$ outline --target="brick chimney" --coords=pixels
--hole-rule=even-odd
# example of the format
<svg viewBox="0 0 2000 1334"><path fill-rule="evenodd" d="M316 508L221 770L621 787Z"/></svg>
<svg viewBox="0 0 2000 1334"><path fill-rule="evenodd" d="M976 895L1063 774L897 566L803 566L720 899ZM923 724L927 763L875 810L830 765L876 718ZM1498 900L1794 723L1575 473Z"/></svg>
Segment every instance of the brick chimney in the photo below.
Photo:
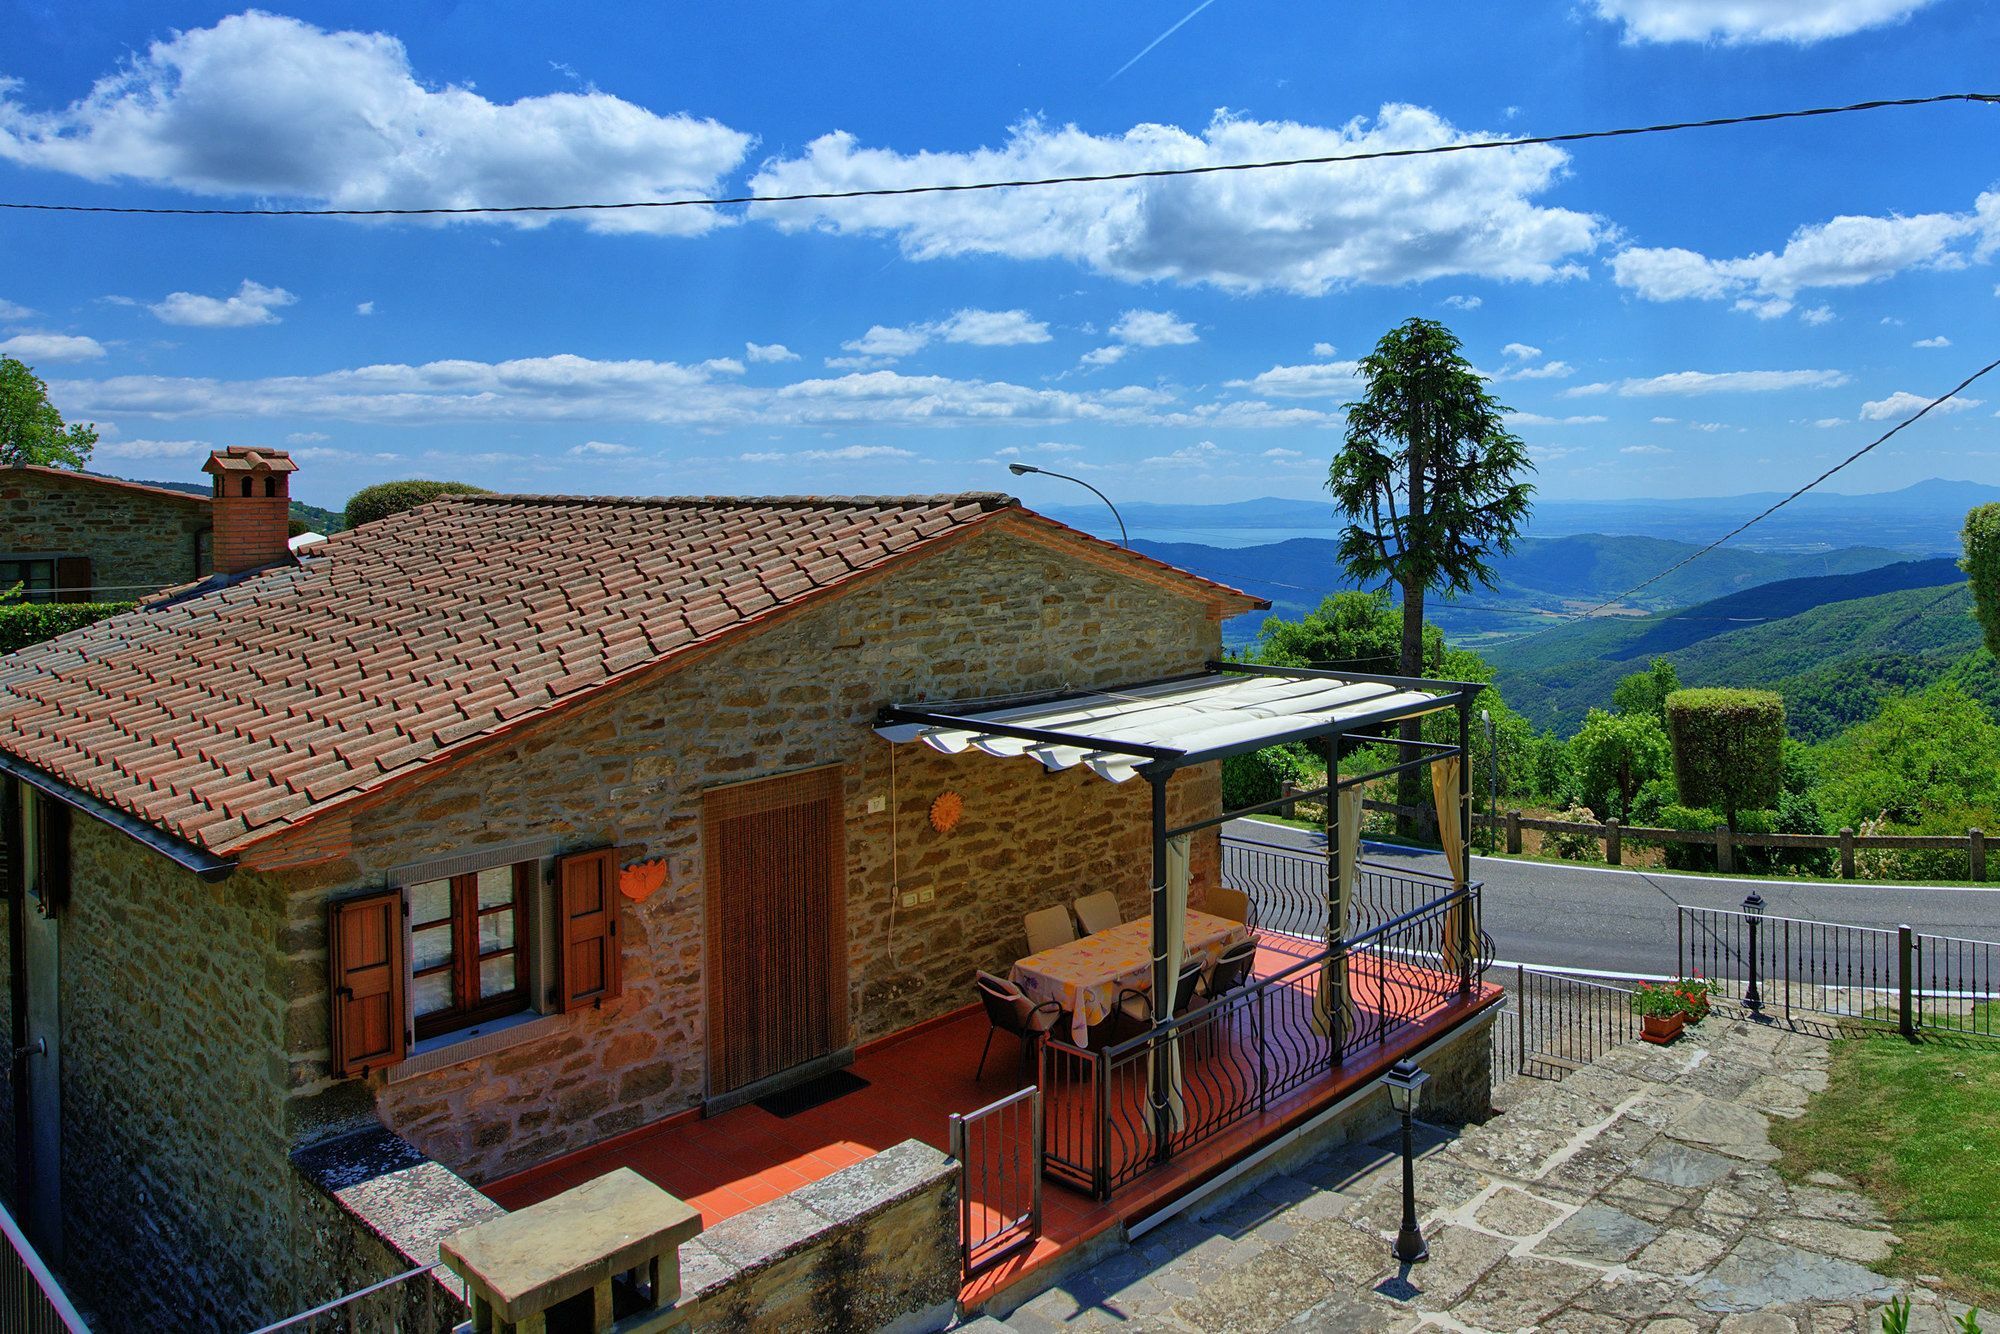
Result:
<svg viewBox="0 0 2000 1334"><path fill-rule="evenodd" d="M217 574L233 575L290 560L288 477L297 467L286 452L243 446L234 446L213 453L202 469L215 477L211 514L213 567Z"/></svg>

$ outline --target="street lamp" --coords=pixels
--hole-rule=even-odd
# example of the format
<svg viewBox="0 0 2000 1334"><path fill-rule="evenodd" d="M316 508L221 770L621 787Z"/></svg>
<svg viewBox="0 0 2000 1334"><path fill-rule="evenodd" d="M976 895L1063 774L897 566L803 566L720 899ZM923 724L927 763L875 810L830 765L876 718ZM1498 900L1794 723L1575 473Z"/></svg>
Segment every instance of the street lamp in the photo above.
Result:
<svg viewBox="0 0 2000 1334"><path fill-rule="evenodd" d="M1494 727L1489 709L1482 709L1480 713L1489 760L1488 853L1498 853L1497 795L1498 781L1497 752Z"/></svg>
<svg viewBox="0 0 2000 1334"><path fill-rule="evenodd" d="M1121 545L1129 548L1129 540L1123 520L1116 507L1103 492L1083 479L1023 463L1013 462L1008 465L1010 472L1016 476L1032 474L1043 475L1070 481L1092 491L1110 508L1118 524L1121 535Z"/></svg>
<svg viewBox="0 0 2000 1334"><path fill-rule="evenodd" d="M1766 906L1759 893L1753 890L1744 900L1741 907L1748 924L1748 983L1742 1003L1756 1018L1761 1018L1762 1002L1758 977L1758 946L1760 925Z"/></svg>
<svg viewBox="0 0 2000 1334"><path fill-rule="evenodd" d="M1418 1227L1414 1186L1413 1118L1419 1104L1422 1089L1430 1077L1411 1060L1398 1061L1383 1080L1393 1108L1401 1116L1402 1130L1401 1142L1403 1165L1403 1214L1400 1228L1393 1250L1394 1259L1403 1264L1414 1264L1428 1260L1428 1247Z"/></svg>

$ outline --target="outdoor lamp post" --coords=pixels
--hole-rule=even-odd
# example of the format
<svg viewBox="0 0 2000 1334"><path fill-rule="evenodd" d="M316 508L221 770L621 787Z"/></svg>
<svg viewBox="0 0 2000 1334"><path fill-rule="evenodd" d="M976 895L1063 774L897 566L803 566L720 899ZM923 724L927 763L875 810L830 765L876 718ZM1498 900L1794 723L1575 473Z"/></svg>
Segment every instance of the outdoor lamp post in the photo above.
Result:
<svg viewBox="0 0 2000 1334"><path fill-rule="evenodd" d="M1761 919L1765 911L1765 903L1754 889L1744 900L1741 907L1747 919L1748 939L1748 984L1741 1004L1755 1016L1761 1017L1762 1002L1758 976L1758 947Z"/></svg>
<svg viewBox="0 0 2000 1334"><path fill-rule="evenodd" d="M1402 1124L1403 1210L1401 1225L1393 1250L1394 1259L1403 1264L1414 1264L1428 1260L1428 1247L1418 1227L1414 1186L1413 1118L1420 1102L1421 1090L1430 1077L1412 1061L1402 1059L1383 1079L1394 1110L1400 1115Z"/></svg>
<svg viewBox="0 0 2000 1334"><path fill-rule="evenodd" d="M1129 549L1129 538L1122 517L1116 507L1102 491L1080 478L1019 462L1013 462L1008 465L1010 472L1016 476L1032 474L1048 476L1070 481L1090 490L1111 509L1121 533L1121 544Z"/></svg>
<svg viewBox="0 0 2000 1334"><path fill-rule="evenodd" d="M1498 773L1494 726L1489 709L1482 709L1480 713L1489 760L1488 853L1498 852L1498 822L1497 803Z"/></svg>

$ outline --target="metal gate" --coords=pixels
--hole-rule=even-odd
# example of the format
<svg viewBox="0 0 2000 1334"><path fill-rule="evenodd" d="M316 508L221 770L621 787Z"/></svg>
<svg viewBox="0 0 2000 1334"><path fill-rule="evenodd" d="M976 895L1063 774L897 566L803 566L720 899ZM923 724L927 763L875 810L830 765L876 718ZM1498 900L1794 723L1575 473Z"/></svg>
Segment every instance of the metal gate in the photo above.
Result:
<svg viewBox="0 0 2000 1334"><path fill-rule="evenodd" d="M1507 992L1501 1017L1492 1029L1493 1081L1497 1084L1521 1075L1557 1080L1637 1036L1641 1023L1630 1007L1630 989L1564 975L1555 971L1516 965L1511 971L1488 974L1502 979Z"/></svg>
<svg viewBox="0 0 2000 1334"><path fill-rule="evenodd" d="M959 1164L960 1261L966 1277L978 1273L1035 1242L1042 1230L1043 1106L1040 1088L1031 1085L973 1112L950 1115L950 1151Z"/></svg>

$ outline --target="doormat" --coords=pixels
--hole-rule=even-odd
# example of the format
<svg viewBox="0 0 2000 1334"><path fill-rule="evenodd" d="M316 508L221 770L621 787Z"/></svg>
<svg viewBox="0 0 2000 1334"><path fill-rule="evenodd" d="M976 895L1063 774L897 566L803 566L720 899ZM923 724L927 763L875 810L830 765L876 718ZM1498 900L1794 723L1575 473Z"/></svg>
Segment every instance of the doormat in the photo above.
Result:
<svg viewBox="0 0 2000 1334"><path fill-rule="evenodd" d="M869 1086L869 1081L845 1069L840 1069L755 1100L754 1105L777 1117L788 1118Z"/></svg>

